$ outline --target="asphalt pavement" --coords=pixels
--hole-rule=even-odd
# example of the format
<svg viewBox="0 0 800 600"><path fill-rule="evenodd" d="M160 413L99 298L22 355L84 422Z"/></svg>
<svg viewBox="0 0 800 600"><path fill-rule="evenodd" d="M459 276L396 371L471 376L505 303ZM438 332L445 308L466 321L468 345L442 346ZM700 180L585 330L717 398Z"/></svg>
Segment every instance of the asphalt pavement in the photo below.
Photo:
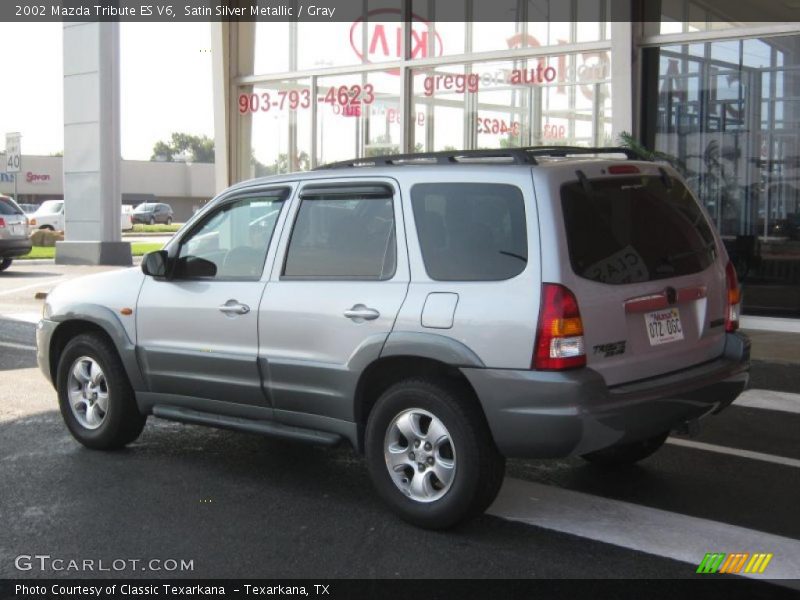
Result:
<svg viewBox="0 0 800 600"><path fill-rule="evenodd" d="M705 552L772 552L774 556L762 579L783 578L780 585L796 586L800 571L800 521L797 508L800 497L800 367L791 361L753 361L752 389L725 412L706 420L698 437L674 437L657 453L634 468L608 473L578 459L510 461L503 491L487 515L447 533L428 532L406 525L389 513L373 492L362 459L346 447L329 450L251 435L171 423L150 418L141 438L124 451L92 452L74 442L60 420L54 390L35 367L34 334L38 303L32 295L62 280L100 267L63 268L43 265L27 267L22 276L0 277L0 569L0 577L116 576L372 578L484 578L575 577L692 578ZM191 569L163 572L138 563L120 572L81 572L47 569L17 570L15 558L26 554L44 554L68 560L191 560ZM793 348L800 338L782 340Z"/></svg>

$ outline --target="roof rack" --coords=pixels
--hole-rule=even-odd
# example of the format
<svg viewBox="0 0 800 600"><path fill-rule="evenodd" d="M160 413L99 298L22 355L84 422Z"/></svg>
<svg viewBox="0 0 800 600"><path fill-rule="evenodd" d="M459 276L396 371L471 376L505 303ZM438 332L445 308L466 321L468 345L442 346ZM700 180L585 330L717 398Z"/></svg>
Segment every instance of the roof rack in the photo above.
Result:
<svg viewBox="0 0 800 600"><path fill-rule="evenodd" d="M611 154L624 154L628 160L650 160L632 148L618 147L591 147L569 146L535 146L522 148L527 152L534 157L537 156L562 157L578 155Z"/></svg>
<svg viewBox="0 0 800 600"><path fill-rule="evenodd" d="M360 158L320 165L316 170L333 169L355 167L393 166L408 164L448 164L488 162L492 163L535 164L535 160L522 148L446 151L388 155Z"/></svg>
<svg viewBox="0 0 800 600"><path fill-rule="evenodd" d="M534 146L530 147L430 152L376 156L352 159L318 166L315 170L385 166L440 164L506 164L537 165L536 157L563 157L577 155L610 154L624 154L628 160L648 160L631 148L614 147L592 148L573 146Z"/></svg>

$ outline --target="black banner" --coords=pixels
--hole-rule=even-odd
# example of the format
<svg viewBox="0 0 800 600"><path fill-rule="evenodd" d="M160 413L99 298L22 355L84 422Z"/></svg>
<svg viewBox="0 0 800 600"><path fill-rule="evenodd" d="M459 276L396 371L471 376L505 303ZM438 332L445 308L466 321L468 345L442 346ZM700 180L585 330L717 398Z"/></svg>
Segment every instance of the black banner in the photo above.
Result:
<svg viewBox="0 0 800 600"><path fill-rule="evenodd" d="M439 580L410 579L376 580L132 580L119 579L0 580L0 599L74 600L147 598L168 599L230 598L241 600L257 597L266 598L337 600L386 600L418 598L429 600L455 599L462 600L527 600L565 598L573 599L628 598L654 600L687 597L760 600L778 600L799 597L800 582L765 582L712 576L685 580L635 580L615 579L593 580Z"/></svg>
<svg viewBox="0 0 800 600"><path fill-rule="evenodd" d="M691 20L688 14L671 14L676 4L664 4L659 0L597 0L593 3L574 4L564 0L375 0L161 0L3 0L0 4L0 21L22 22L51 21L79 22L96 21L155 22L261 21L350 22L360 19L387 21L411 21L418 18L441 22L526 22L563 21L576 22L694 20L699 14L705 22L726 22L736 24L751 22L784 22L800 21L800 5L782 0L762 0L758 2L733 2L729 0L707 0L685 4L693 9Z"/></svg>

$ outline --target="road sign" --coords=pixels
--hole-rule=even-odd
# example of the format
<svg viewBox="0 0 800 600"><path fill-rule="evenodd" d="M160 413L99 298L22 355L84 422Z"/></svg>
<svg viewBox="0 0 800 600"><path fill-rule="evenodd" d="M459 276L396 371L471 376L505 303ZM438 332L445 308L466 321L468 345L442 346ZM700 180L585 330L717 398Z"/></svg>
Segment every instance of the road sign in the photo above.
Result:
<svg viewBox="0 0 800 600"><path fill-rule="evenodd" d="M6 171L10 173L18 173L21 169L21 154L20 133L6 133L6 153L5 157L6 165Z"/></svg>

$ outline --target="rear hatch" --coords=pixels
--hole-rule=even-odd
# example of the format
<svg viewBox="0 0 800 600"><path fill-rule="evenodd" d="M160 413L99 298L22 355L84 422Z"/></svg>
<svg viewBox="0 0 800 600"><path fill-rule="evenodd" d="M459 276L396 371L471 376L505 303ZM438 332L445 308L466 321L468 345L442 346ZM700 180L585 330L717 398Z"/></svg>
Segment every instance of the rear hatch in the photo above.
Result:
<svg viewBox="0 0 800 600"><path fill-rule="evenodd" d="M577 298L583 321L588 366L602 374L608 385L622 384L680 370L714 359L722 354L725 341L726 279L724 262L719 255L723 250L706 215L684 184L664 169L649 165L641 170L633 164L601 170L593 179L578 168L575 179L560 186L560 199L571 272L568 284ZM622 174L609 177L615 170Z"/></svg>
<svg viewBox="0 0 800 600"><path fill-rule="evenodd" d="M22 210L11 198L5 197L0 197L0 238L6 239L19 238L26 238L28 234L27 227L27 218Z"/></svg>

